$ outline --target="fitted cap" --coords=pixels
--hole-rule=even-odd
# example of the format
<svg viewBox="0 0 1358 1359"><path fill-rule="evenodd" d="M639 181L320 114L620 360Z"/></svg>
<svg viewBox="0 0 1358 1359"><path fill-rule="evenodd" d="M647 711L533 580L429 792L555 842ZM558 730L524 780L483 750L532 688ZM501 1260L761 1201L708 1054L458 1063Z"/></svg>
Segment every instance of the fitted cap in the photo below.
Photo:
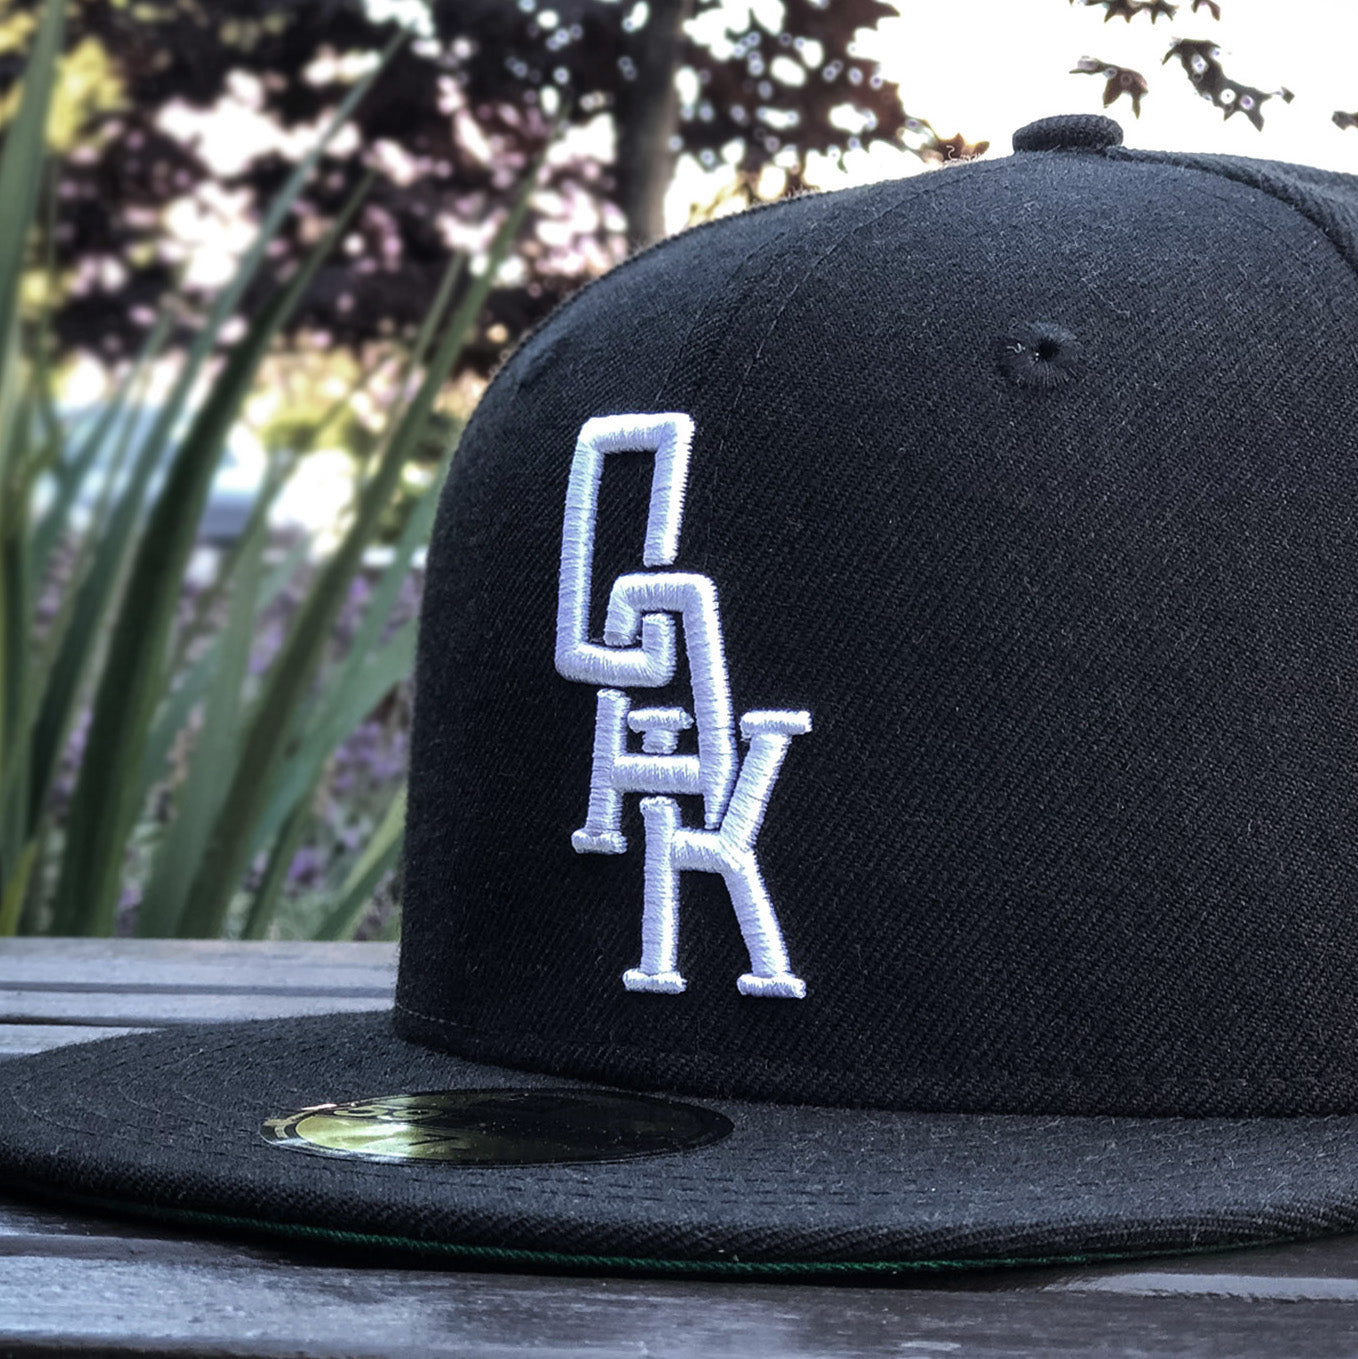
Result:
<svg viewBox="0 0 1358 1359"><path fill-rule="evenodd" d="M775 204L688 231L626 262L557 311L502 368L470 423L449 477L429 554L417 673L400 972L393 1013L190 1028L63 1049L0 1067L0 1163L10 1184L156 1214L464 1259L597 1268L782 1274L1063 1259L1232 1245L1358 1226L1358 276L1358 180L1264 160L1128 150L1111 120L1072 116L1023 128L1011 157Z"/></svg>

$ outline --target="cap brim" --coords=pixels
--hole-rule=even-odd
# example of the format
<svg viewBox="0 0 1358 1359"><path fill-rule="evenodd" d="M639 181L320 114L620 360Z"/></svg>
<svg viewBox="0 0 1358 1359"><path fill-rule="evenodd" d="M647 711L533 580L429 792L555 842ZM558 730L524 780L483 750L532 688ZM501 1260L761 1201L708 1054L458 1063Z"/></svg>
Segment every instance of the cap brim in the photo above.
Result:
<svg viewBox="0 0 1358 1359"><path fill-rule="evenodd" d="M620 1162L486 1167L426 1162L390 1164L293 1153L267 1142L260 1129L270 1117L318 1104L418 1091L502 1088L580 1088L584 1083L471 1062L397 1039L386 1014L342 1015L179 1028L63 1048L0 1066L0 1184L16 1189L208 1227L246 1229L465 1262L560 1268L778 1275L1052 1262L1226 1247L1358 1228L1358 1117L1162 1119L916 1113L684 1099L723 1114L734 1126L729 1137L691 1150Z"/></svg>

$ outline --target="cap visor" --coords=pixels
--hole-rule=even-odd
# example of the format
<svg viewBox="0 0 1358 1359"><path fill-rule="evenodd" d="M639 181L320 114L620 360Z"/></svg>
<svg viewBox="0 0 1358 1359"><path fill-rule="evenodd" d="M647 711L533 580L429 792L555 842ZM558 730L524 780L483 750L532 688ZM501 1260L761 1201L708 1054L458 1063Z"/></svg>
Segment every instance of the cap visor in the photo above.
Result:
<svg viewBox="0 0 1358 1359"><path fill-rule="evenodd" d="M448 1261L616 1271L788 1275L1051 1262L1228 1247L1358 1227L1358 1117L1187 1119L937 1114L762 1104L682 1097L731 1120L731 1135L694 1149L617 1162L481 1166L425 1161L395 1164L293 1152L265 1140L264 1121L308 1106L404 1093L500 1088L591 1088L585 1083L466 1061L397 1039L385 1013L184 1027L58 1049L0 1066L0 1174L6 1187L175 1221L419 1254Z"/></svg>

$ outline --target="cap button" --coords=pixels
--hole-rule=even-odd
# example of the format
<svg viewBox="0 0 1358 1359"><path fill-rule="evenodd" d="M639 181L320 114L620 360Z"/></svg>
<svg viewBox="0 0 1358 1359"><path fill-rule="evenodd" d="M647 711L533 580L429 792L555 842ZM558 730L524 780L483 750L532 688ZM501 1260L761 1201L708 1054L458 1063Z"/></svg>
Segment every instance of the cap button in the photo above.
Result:
<svg viewBox="0 0 1358 1359"><path fill-rule="evenodd" d="M1025 125L1013 134L1012 143L1014 152L1055 151L1100 152L1123 143L1123 133L1119 123L1107 117L1090 114L1071 114L1047 117Z"/></svg>

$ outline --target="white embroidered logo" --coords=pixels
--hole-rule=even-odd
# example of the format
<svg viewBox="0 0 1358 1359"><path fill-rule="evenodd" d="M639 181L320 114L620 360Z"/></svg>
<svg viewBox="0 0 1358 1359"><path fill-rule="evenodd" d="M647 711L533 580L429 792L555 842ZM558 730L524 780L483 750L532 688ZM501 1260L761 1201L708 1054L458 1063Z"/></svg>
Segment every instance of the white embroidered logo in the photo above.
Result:
<svg viewBox="0 0 1358 1359"><path fill-rule="evenodd" d="M750 958L750 971L737 980L743 995L803 998L807 985L793 973L776 913L759 871L755 844L775 781L792 738L811 731L811 716L805 711L749 711L740 720L741 735L750 745L737 771L735 732L716 587L705 575L652 570L621 575L610 589L602 646L588 641L596 517L605 456L618 452L652 452L654 463L642 562L646 568L672 568L678 552L694 421L683 413L598 417L581 426L566 494L554 663L562 677L599 686L587 822L571 836L576 852L622 854L628 846L620 826L623 795L638 792L645 831L642 961L622 977L628 990L678 994L687 984L677 969L679 876L685 871L719 873L725 881ZM681 623L694 709L632 706L626 688L658 688L674 681L677 658L677 621ZM705 828L682 825L676 793L702 796ZM696 726L696 754L677 753L681 733ZM628 747L628 731L641 736L640 752Z"/></svg>

